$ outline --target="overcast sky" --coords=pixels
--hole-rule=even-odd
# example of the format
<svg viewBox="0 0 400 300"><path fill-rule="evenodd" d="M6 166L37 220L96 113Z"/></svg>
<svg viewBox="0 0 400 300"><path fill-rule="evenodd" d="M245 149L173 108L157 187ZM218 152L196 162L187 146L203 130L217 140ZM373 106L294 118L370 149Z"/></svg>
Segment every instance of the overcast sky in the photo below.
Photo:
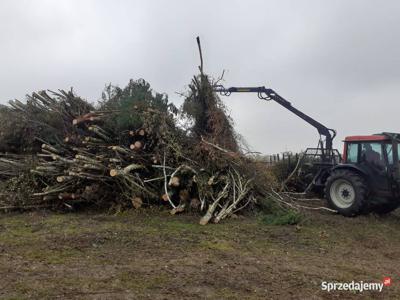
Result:
<svg viewBox="0 0 400 300"><path fill-rule="evenodd" d="M174 92L183 92L197 70L199 62L195 37L199 34L202 42L206 72L217 78L225 69L225 86L264 85L273 88L295 106L338 132L336 146L341 147L341 141L346 135L369 134L385 131L400 131L398 119L400 104L400 1L340 0L332 1L248 1L210 1L170 0L166 1L38 0L0 0L0 104L14 98L23 99L25 94L44 89L66 89L73 87L77 94L92 102L99 99L105 84L110 82L124 87L130 79L145 78L157 92L166 92L172 101L180 106L182 99ZM275 153L287 150L297 150L316 145L318 138L316 130L277 104L258 100L256 95L239 94L224 99L234 120L237 131L244 136L253 149L265 153Z"/></svg>

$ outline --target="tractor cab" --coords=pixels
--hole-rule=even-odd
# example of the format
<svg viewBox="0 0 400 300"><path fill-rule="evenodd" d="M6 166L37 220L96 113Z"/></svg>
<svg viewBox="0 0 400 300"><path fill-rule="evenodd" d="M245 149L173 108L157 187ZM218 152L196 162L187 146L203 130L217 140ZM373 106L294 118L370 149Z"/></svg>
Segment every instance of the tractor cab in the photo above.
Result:
<svg viewBox="0 0 400 300"><path fill-rule="evenodd" d="M344 139L343 160L342 158L343 164L347 164L355 166L365 172L378 175L398 181L399 161L398 136L400 139L400 135L391 133L382 133L384 134L379 134L367 136L349 136ZM379 178L375 178L374 182Z"/></svg>
<svg viewBox="0 0 400 300"><path fill-rule="evenodd" d="M399 152L398 143L400 140L400 134L390 133L379 134L366 136L349 136L345 138L342 163L335 166L331 169L329 177L326 182L326 196L330 205L344 215L355 215L367 210L375 210L376 212L385 213L393 210L400 205L400 193Z"/></svg>
<svg viewBox="0 0 400 300"><path fill-rule="evenodd" d="M343 158L343 163L359 163L363 161L367 161L378 166L380 166L394 163L394 158L396 158L398 163L398 149L395 151L392 150L397 147L397 140L393 134L375 134L377 135L361 136L350 136L346 137L344 141ZM397 153L397 156L393 155Z"/></svg>

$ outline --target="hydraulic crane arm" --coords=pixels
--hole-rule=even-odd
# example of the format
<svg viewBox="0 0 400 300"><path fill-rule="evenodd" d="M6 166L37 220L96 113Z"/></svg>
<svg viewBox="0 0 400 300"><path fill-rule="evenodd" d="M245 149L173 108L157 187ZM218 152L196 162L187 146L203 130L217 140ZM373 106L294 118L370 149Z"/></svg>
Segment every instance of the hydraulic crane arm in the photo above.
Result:
<svg viewBox="0 0 400 300"><path fill-rule="evenodd" d="M317 130L320 135L325 137L325 146L321 143L321 149L323 152L323 156L327 155L328 156L332 153L333 145L333 140L336 135L336 131L325 126L304 113L292 106L290 102L286 100L278 94L273 90L268 88L263 87L234 87L226 88L221 85L214 86L214 91L220 93L221 95L228 96L232 93L239 93L243 92L252 93L257 93L259 99L266 100L268 101L273 100L293 113L317 129Z"/></svg>

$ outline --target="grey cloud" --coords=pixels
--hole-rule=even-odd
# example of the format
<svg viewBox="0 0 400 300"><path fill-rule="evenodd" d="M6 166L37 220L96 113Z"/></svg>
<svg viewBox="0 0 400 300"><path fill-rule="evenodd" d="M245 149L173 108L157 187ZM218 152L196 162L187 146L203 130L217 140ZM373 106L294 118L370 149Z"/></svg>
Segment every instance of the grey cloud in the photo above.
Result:
<svg viewBox="0 0 400 300"><path fill-rule="evenodd" d="M23 98L26 93L41 89L74 88L76 92L91 101L98 99L105 84L111 82L122 86L131 78L146 78L158 92L167 92L172 100L179 104L183 100L174 92L183 90L197 70L198 56L194 36L201 35L206 71L216 77L225 69L225 85L269 85L299 108L331 127L338 129L339 134L336 145L340 148L340 139L349 134L369 134L385 130L400 131L397 119L400 70L400 3L396 1L353 0L327 1L192 1L110 1L43 0L29 1L4 1L0 1L0 103L15 98ZM254 149L266 153L301 149L317 144L317 135L315 130L276 104L260 102L252 95L235 95L224 99L235 121L237 130L243 135Z"/></svg>

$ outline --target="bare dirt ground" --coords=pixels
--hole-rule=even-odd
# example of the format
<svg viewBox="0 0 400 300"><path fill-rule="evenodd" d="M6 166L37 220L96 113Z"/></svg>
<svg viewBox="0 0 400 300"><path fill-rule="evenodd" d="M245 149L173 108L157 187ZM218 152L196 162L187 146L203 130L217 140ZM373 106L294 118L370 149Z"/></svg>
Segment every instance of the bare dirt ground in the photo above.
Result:
<svg viewBox="0 0 400 300"><path fill-rule="evenodd" d="M52 212L39 212L0 215L0 299L214 299L388 299L400 299L400 215L393 214L383 218L372 215L350 218L318 212L309 214L301 225L273 226L264 224L259 217L241 217L229 220L217 225L211 224L204 227L197 224L198 217L189 215L171 216L165 211L147 209L127 212L119 215L95 214L59 214ZM349 281L381 282L384 276L391 276L394 284L384 288L382 293L327 292L321 290L321 281Z"/></svg>

